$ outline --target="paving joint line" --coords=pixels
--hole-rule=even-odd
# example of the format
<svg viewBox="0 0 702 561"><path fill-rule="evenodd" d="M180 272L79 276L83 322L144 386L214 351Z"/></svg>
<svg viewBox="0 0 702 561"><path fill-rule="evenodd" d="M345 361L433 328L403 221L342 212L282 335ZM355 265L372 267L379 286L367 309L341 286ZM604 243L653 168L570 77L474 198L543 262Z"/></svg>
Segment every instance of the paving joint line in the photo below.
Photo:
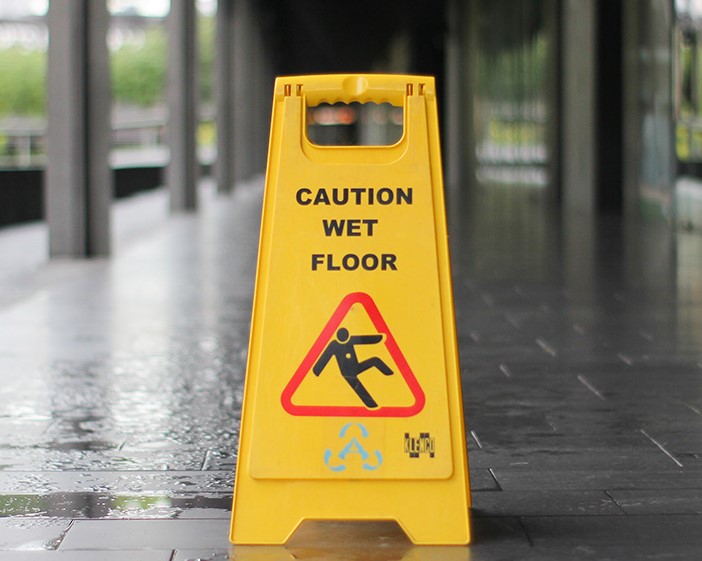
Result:
<svg viewBox="0 0 702 561"><path fill-rule="evenodd" d="M555 358L558 354L557 350L545 340L541 338L537 338L535 342L545 353Z"/></svg>
<svg viewBox="0 0 702 561"><path fill-rule="evenodd" d="M577 378L584 386L596 396L603 401L607 401L606 397L602 393L583 375L578 375Z"/></svg>
<svg viewBox="0 0 702 561"><path fill-rule="evenodd" d="M641 427L640 432L661 450L665 454L682 469L683 464L670 452L659 442L651 436Z"/></svg>

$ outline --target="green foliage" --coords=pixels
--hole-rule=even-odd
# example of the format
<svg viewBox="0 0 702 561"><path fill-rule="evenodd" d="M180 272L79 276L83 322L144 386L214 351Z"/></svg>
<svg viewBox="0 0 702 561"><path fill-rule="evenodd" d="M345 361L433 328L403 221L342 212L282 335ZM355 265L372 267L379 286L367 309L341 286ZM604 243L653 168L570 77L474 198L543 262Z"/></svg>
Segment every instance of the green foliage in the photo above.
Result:
<svg viewBox="0 0 702 561"><path fill-rule="evenodd" d="M167 39L164 25L147 29L144 45L126 45L112 54L111 65L114 100L119 103L149 106L162 102L164 98L167 75ZM201 101L207 102L212 100L212 90L215 28L214 17L200 17L198 22L200 77L200 85Z"/></svg>
<svg viewBox="0 0 702 561"><path fill-rule="evenodd" d="M45 89L46 53L38 51L29 52L19 47L13 47L5 50L0 50L0 116L9 115L43 115L45 110Z"/></svg>
<svg viewBox="0 0 702 561"><path fill-rule="evenodd" d="M143 44L127 44L111 54L110 60L113 98L116 103L146 107L164 103L167 74L167 40L165 26L158 25L147 28ZM0 117L8 115L45 115L46 51L27 51L19 47L0 50ZM215 22L214 17L200 17L198 22L200 71L200 84L201 102L212 102Z"/></svg>
<svg viewBox="0 0 702 561"><path fill-rule="evenodd" d="M161 102L164 96L166 81L166 63L167 45L165 29L161 26L148 28L143 45L126 45L111 54L111 67L113 95L116 102L141 106L150 106Z"/></svg>
<svg viewBox="0 0 702 561"><path fill-rule="evenodd" d="M479 52L478 67L478 89L485 97L495 101L508 102L514 103L528 99L535 99L542 94L546 81L548 62L549 48L553 48L541 33L530 41L523 42L516 47L506 48L495 52L487 50Z"/></svg>
<svg viewBox="0 0 702 561"><path fill-rule="evenodd" d="M201 103L205 103L213 101L214 53L215 31L215 18L211 16L206 17L200 17L198 21L198 37L200 84Z"/></svg>

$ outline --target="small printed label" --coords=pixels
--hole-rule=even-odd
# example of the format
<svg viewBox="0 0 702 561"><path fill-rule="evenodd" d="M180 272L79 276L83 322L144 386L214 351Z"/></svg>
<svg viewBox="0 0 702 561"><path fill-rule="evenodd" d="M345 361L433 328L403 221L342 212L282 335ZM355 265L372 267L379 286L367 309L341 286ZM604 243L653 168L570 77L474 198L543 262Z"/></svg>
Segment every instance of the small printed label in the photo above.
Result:
<svg viewBox="0 0 702 561"><path fill-rule="evenodd" d="M435 438L431 436L429 432L422 432L416 437L412 436L408 433L405 433L404 438L404 452L408 454L410 458L419 458L421 454L426 454L431 458L435 458Z"/></svg>

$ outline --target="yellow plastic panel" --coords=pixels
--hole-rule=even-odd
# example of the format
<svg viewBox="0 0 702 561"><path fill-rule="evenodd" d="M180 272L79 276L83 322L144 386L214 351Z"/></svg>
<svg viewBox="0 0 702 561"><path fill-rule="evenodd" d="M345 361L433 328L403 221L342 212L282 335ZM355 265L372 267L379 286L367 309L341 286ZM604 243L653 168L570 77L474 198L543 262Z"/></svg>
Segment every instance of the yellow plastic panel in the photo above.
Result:
<svg viewBox="0 0 702 561"><path fill-rule="evenodd" d="M396 520L416 544L464 544L468 542L470 496L444 205L434 81L431 77L375 75L327 75L280 78L276 81L259 256L232 517L231 540L237 544L283 544L303 520ZM306 106L338 102L388 102L404 108L404 134L396 144L388 146L316 146L306 138Z"/></svg>

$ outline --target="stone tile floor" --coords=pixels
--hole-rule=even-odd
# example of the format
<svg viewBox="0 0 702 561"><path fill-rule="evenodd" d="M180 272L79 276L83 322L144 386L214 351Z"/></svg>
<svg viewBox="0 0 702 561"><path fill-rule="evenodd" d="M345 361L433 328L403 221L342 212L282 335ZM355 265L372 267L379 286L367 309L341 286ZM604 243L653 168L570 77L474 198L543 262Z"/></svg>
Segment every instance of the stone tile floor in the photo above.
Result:
<svg viewBox="0 0 702 561"><path fill-rule="evenodd" d="M450 205L456 307L473 493L473 544L468 548L412 547L396 528L381 524L353 529L336 523L301 529L286 547L230 548L227 537L258 234L261 190L253 183L222 199L205 187L199 213L166 218L165 194L156 192L115 205L115 257L83 261L44 261L45 229L33 224L0 232L0 560L262 560L323 559L414 560L699 559L702 551L702 234L672 232L662 224L626 225L618 218L556 216L527 197L489 195ZM423 507L441 509L428 500Z"/></svg>

